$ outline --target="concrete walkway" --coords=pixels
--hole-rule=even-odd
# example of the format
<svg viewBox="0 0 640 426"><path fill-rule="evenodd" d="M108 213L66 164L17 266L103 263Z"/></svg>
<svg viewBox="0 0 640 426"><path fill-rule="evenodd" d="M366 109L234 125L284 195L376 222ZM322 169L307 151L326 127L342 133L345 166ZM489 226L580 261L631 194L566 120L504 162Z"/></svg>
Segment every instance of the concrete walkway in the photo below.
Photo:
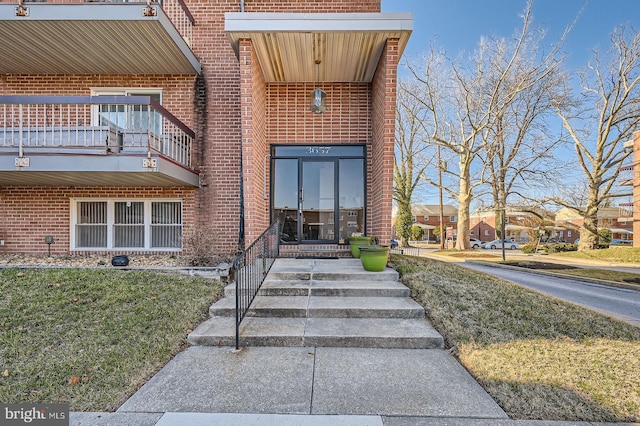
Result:
<svg viewBox="0 0 640 426"><path fill-rule="evenodd" d="M512 421L449 352L440 348L412 348L338 347L335 339L327 340L329 347L305 345L304 331L301 338L282 346L249 346L238 351L228 346L193 346L180 353L114 413L71 413L71 425L133 425L137 426L166 425L194 426L199 425L355 425L381 425L398 426L421 425L536 425L589 425L583 422ZM331 263L312 263L317 271L330 269L336 273L353 272L359 282L366 277L354 264L354 260L336 260ZM317 278L335 282L332 276L322 276L323 272ZM313 269L308 287L314 288ZM345 315L352 315L354 311L350 308ZM306 309L306 315L317 311ZM274 274L282 268L275 267Z"/></svg>

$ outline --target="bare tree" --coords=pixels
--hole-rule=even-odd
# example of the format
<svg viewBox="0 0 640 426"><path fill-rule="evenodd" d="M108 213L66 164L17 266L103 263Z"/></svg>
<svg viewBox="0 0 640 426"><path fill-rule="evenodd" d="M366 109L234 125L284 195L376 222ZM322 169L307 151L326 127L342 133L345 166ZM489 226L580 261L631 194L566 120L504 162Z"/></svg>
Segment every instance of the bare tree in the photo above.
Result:
<svg viewBox="0 0 640 426"><path fill-rule="evenodd" d="M423 123L425 119L426 110L421 102L417 102L415 97L409 94L415 90L415 84L406 80L401 80L398 85L396 120L395 155L394 164L394 198L398 207L395 225L397 234L400 238L400 246L404 247L408 245L413 223L411 210L413 194L427 165L421 154L428 148L425 139Z"/></svg>
<svg viewBox="0 0 640 426"><path fill-rule="evenodd" d="M563 134L550 127L550 120L555 114L555 109L568 104L569 94L567 84L568 76L562 65L564 58L559 56L559 51L570 29L566 31L561 39L546 53L540 53L540 47L545 37L545 32L539 29L531 29L530 8L526 8L520 35L513 43L504 38L483 43L487 67L496 78L494 87L498 95L492 121L487 128L487 142L483 160L487 174L485 180L490 186L498 231L502 239L506 235L502 225L509 198L518 197L517 202L532 203L533 189L545 187L562 170L563 163L555 157L554 151L564 140Z"/></svg>
<svg viewBox="0 0 640 426"><path fill-rule="evenodd" d="M446 58L445 54L432 48L425 60L425 73L419 73L414 65L408 64L415 79L421 84L421 90L412 94L423 103L431 118L423 123L429 135L431 144L436 144L453 153L458 163L458 171L444 170L445 174L455 174L458 182L458 188L444 186L443 189L456 197L458 202L458 237L455 249L470 249L469 237L470 223L470 210L473 188L476 184L472 179L472 165L484 147L484 141L482 134L489 122L489 115L484 105L486 101L478 92L483 80L482 70L468 72L459 64ZM432 185L438 186L438 183L423 174L423 179Z"/></svg>
<svg viewBox="0 0 640 426"><path fill-rule="evenodd" d="M497 196L504 205L508 191L514 190L516 182L523 182L522 177L510 178L510 176L522 176L528 172L534 173L535 154L526 162L517 164L521 159L520 152L541 139L532 134L534 127L542 122L551 105L557 105L552 96L561 81L560 60L555 59L558 47L554 47L550 53L541 56L537 54L541 34L531 31L531 1L523 12L523 25L513 43L484 37L468 63L461 60L450 60L432 48L425 60L425 72L419 73L414 65L409 67L422 89L414 95L424 103L431 116L425 124L432 142L451 152L458 162L458 170L454 172L459 183L455 189L458 203L458 237L455 249L470 249L470 205L476 188L489 182L494 183L503 182L503 186L497 185ZM533 93L543 87L546 95ZM519 109L524 105L530 110L524 112ZM532 101L527 98L533 95L538 99ZM431 179L425 178L429 183L435 184ZM455 188L443 188L451 192ZM552 147L545 143L549 152Z"/></svg>
<svg viewBox="0 0 640 426"><path fill-rule="evenodd" d="M580 77L581 92L572 108L558 107L557 112L573 143L579 168L584 175L587 187L584 204L578 204L565 197L554 197L553 201L580 214L584 219L580 232L579 250L596 249L598 242L597 214L600 207L619 195L614 190L623 162L631 155L631 150L625 150L624 143L632 137L633 131L637 129L640 123L640 34L631 27L622 25L616 28L611 35L611 46L604 52L595 49L592 59Z"/></svg>

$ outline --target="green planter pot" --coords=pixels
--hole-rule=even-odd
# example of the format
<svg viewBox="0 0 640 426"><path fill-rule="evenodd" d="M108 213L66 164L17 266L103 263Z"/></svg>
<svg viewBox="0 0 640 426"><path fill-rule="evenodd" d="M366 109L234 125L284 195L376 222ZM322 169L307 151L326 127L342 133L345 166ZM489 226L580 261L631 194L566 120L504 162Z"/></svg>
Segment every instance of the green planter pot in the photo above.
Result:
<svg viewBox="0 0 640 426"><path fill-rule="evenodd" d="M370 246L373 242L373 237L365 236L350 236L349 239L352 255L356 258L360 258L360 254L359 247L362 246Z"/></svg>
<svg viewBox="0 0 640 426"><path fill-rule="evenodd" d="M386 266L388 258L389 250L389 246L360 246L360 257L363 267L367 271L376 272L380 272L384 270Z"/></svg>

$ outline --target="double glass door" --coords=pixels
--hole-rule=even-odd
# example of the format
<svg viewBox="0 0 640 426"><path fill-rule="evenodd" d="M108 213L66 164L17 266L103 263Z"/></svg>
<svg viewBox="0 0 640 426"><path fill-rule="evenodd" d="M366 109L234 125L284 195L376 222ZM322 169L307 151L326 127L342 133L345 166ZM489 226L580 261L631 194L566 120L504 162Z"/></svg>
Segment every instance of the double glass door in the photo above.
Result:
<svg viewBox="0 0 640 426"><path fill-rule="evenodd" d="M282 242L287 243L332 243L345 242L353 232L363 232L364 218L364 158L351 158L329 157L325 155L304 155L297 158L272 158L272 219L281 218ZM362 147L358 147L358 152L362 152Z"/></svg>

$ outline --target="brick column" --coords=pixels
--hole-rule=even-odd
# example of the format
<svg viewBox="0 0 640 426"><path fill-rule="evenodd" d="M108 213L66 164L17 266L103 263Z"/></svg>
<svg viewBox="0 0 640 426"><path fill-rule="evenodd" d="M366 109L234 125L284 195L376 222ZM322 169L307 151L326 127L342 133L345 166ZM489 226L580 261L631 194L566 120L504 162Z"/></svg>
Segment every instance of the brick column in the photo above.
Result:
<svg viewBox="0 0 640 426"><path fill-rule="evenodd" d="M640 131L636 131L633 136L634 140L633 147L633 247L640 247Z"/></svg>
<svg viewBox="0 0 640 426"><path fill-rule="evenodd" d="M372 142L369 156L368 211L368 224L367 234L379 237L380 244L386 245L390 244L392 222L391 218L393 194L393 175L395 132L396 90L398 55L398 39L388 39L372 83Z"/></svg>
<svg viewBox="0 0 640 426"><path fill-rule="evenodd" d="M251 40L241 40L239 50L240 74L241 111L242 155L244 198L245 242L246 247L257 238L269 225L268 201L264 195L268 190L268 185L265 178L266 174L268 147L266 136L266 88L255 52Z"/></svg>

